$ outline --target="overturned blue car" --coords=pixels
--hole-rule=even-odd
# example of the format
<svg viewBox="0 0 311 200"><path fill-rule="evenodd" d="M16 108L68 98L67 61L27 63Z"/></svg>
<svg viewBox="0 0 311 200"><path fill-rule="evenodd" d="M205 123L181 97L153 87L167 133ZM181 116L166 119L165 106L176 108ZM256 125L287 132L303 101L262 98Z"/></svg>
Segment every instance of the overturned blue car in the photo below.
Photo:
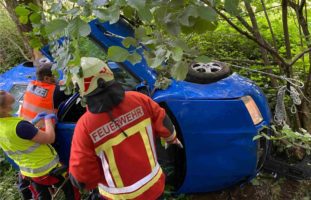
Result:
<svg viewBox="0 0 311 200"><path fill-rule="evenodd" d="M146 64L144 58L140 63L133 65L129 62L119 63L111 62L107 63L115 75L116 80L121 83L126 90L136 90L150 96L166 110L177 131L178 137L183 143L184 149L180 149L173 146L165 150L162 146L160 141L157 141L157 151L160 163L166 172L168 184L172 185L178 193L206 192L220 190L249 180L255 177L265 158L266 154L265 150L267 144L257 141L253 141L253 137L270 125L271 117L267 101L262 91L250 80L235 73L231 73L230 68L221 62L201 63L192 63L189 67L189 72L185 81L177 81L173 79L171 84L166 90L155 90L154 86L158 74ZM78 94L73 94L59 109L58 116L59 120L56 127L56 141L54 145L60 156L62 162L68 165L71 141L75 124L81 115L85 112L85 108L77 104ZM122 46L121 39L104 33L109 32L123 37L132 36L133 32L129 24L121 20L116 24L103 23L96 20L90 22L91 32L89 36L91 45L98 46L103 53L111 46ZM26 62L11 69L0 77L0 88L11 92L17 100L15 107L16 112L23 99L23 95L28 83L35 78L35 69L31 62ZM51 59L48 49L43 49L42 53Z"/></svg>

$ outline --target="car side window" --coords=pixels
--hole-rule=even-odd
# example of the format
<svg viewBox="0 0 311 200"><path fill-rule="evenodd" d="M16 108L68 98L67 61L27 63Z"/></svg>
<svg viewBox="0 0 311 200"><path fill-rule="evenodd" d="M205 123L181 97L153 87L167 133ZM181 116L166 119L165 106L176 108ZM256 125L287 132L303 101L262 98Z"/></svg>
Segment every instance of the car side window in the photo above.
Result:
<svg viewBox="0 0 311 200"><path fill-rule="evenodd" d="M113 63L108 63L109 67L110 67L114 74L115 80L119 82L126 91L133 90L135 90L136 86L140 83L139 79L138 79L131 74L127 71L126 71L122 65L123 64ZM77 122L80 117L85 113L86 109L85 107L82 107L80 103L76 103L76 97L75 100L70 100L69 104L64 107L66 110L61 113L63 113L60 119L60 121L68 123L73 123Z"/></svg>
<svg viewBox="0 0 311 200"><path fill-rule="evenodd" d="M115 80L119 82L126 91L133 90L135 90L136 86L140 83L139 79L137 78L133 75L128 72L122 65L123 64L117 63L108 63L109 68L110 67L114 74Z"/></svg>
<svg viewBox="0 0 311 200"><path fill-rule="evenodd" d="M73 123L77 122L80 117L86 112L86 108L81 105L81 103L77 103L77 96L76 94L73 100L69 100L68 105L66 105L62 108L66 109L65 111L61 111L61 116L58 116L60 121L63 122L69 123Z"/></svg>
<svg viewBox="0 0 311 200"><path fill-rule="evenodd" d="M15 100L15 102L13 106L13 113L15 113L19 114L19 109L21 104L22 104L24 96L24 94L27 88L27 84L14 84L12 88L11 88L9 92L14 96Z"/></svg>

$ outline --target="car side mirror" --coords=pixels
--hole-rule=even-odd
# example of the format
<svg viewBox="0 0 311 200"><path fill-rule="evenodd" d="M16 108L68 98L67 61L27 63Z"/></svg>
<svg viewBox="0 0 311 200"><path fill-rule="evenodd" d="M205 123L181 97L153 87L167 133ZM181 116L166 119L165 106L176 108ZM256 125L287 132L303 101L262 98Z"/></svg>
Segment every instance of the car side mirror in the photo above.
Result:
<svg viewBox="0 0 311 200"><path fill-rule="evenodd" d="M146 82L147 81L144 81L135 86L135 90L138 92L140 92L148 96L150 96L150 92L149 87Z"/></svg>

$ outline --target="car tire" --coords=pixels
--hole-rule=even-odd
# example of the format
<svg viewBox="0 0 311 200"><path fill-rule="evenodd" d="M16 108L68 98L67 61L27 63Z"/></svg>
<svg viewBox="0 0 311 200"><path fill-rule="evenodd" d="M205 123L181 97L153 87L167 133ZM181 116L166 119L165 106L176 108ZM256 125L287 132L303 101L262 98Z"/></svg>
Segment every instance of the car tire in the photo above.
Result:
<svg viewBox="0 0 311 200"><path fill-rule="evenodd" d="M219 62L210 62L208 63L193 63L189 66L188 73L185 80L189 82L204 84L209 83L215 82L229 76L231 74L231 70L230 67L223 63Z"/></svg>

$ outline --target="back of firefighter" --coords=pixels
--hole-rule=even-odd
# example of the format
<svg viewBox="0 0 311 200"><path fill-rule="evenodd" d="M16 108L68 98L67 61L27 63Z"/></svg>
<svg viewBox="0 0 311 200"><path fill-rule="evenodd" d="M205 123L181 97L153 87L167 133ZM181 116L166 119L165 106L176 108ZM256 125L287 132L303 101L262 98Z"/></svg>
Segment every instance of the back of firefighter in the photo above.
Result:
<svg viewBox="0 0 311 200"><path fill-rule="evenodd" d="M79 88L80 94L86 99L87 107L87 111L78 121L75 129L72 143L70 161L70 177L74 185L78 187L93 190L98 187L99 193L102 198L109 199L135 199L150 200L159 198L163 194L165 183L165 176L158 162L155 147L155 137L162 137L169 143L173 143L183 147L177 138L173 125L163 109L155 102L147 96L137 92L125 92L119 83L114 81L113 74L104 62L96 58L84 57L81 60L81 65L84 77L80 78L74 75L73 80L74 84Z"/></svg>
<svg viewBox="0 0 311 200"><path fill-rule="evenodd" d="M27 89L25 93L23 103L20 112L20 116L26 120L30 121L39 113L44 112L48 114L55 113L55 115L60 104L68 98L63 91L60 91L60 87L56 83L56 79L52 72L51 68L53 63L46 59L47 58L43 58L35 61L34 64L36 67L36 76L37 80L32 81L28 84ZM39 120L37 127L44 130L44 122Z"/></svg>

